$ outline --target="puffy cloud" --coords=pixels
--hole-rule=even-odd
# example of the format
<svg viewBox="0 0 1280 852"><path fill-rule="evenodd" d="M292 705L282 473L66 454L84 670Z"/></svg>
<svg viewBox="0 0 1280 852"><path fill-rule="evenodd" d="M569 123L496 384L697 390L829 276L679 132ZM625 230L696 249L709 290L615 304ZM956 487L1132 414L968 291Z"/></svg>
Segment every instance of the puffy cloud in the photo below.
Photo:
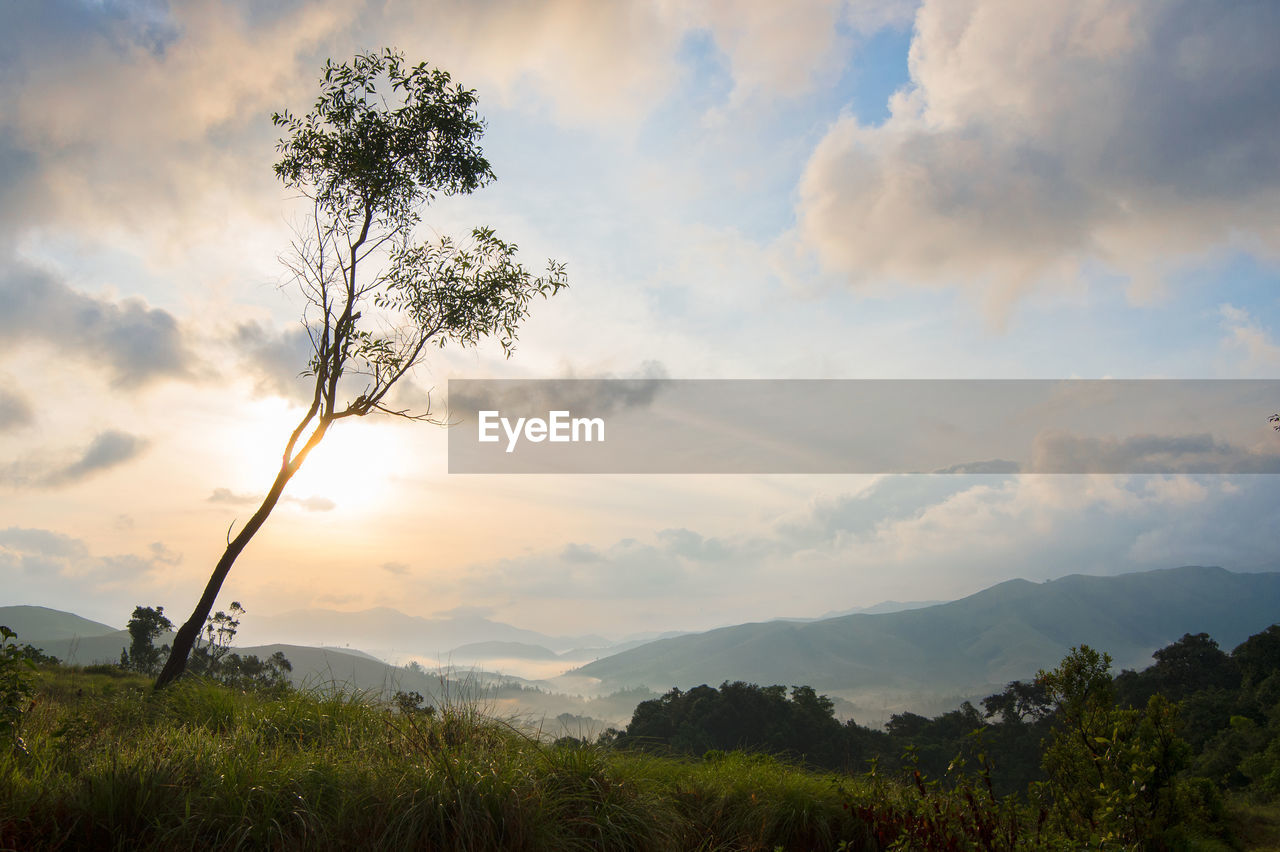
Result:
<svg viewBox="0 0 1280 852"><path fill-rule="evenodd" d="M279 193L268 171L245 170L242 152L251 148L266 157L274 134L266 118L281 107L304 109L314 95L316 76L325 57L342 61L357 49L394 43L413 60L425 59L450 70L460 82L513 109L608 133L637 128L688 81L681 57L691 37L705 33L724 54L735 100L794 96L833 76L848 62L857 34L906 23L915 4L909 0L805 0L783 6L771 2L690 4L659 0L525 0L362 3L331 0L271 5L195 0L173 3L84 3L77 0L52 0L13 9L0 42L7 61L0 75L0 224L18 228L50 220L182 237L224 226L224 219L248 209L277 210Z"/></svg>
<svg viewBox="0 0 1280 852"><path fill-rule="evenodd" d="M865 126L849 115L837 120L814 150L800 186L797 236L830 269L854 285L881 281L963 285L982 289L997 311L1006 308L1011 297L1039 281L1073 279L1081 264L1100 262L1129 276L1135 298L1153 285L1149 272L1167 269L1170 262L1241 239L1273 253L1280 249L1280 61L1273 45L1280 30L1280 6L1242 1L1208 5L1186 0L1135 3L1106 0L1026 4L1010 0L928 1L918 13L910 55L911 87L893 97L891 117L880 127Z"/></svg>
<svg viewBox="0 0 1280 852"><path fill-rule="evenodd" d="M307 329L300 325L289 330L281 331L250 321L238 325L229 342L241 355L241 361L254 377L255 392L261 395L273 394L292 400L309 402L314 391L314 381L302 376L315 352Z"/></svg>
<svg viewBox="0 0 1280 852"><path fill-rule="evenodd" d="M24 264L10 256L7 271L0 276L0 301L6 308L0 315L0 350L35 341L51 346L61 355L104 366L110 371L115 387L134 388L164 377L190 377L196 361L174 316L134 298L118 301L91 296L77 291L45 271Z"/></svg>
<svg viewBox="0 0 1280 852"><path fill-rule="evenodd" d="M299 4L272 18L232 4L195 0L171 5L96 3L56 0L15 9L0 43L9 60L0 72L0 134L1 166L21 169L22 217L5 223L21 227L51 216L99 225L162 227L188 233L194 216L174 216L175 212L201 212L210 198L224 198L253 185L239 164L233 143L265 128L252 126L281 105L280 98L303 93L315 70L301 75L302 57L359 11L353 4L331 2Z"/></svg>
<svg viewBox="0 0 1280 852"><path fill-rule="evenodd" d="M140 455L148 447L147 439L125 432L113 429L104 431L95 436L88 446L69 461L53 461L46 457L32 456L0 466L0 486L56 488L72 485L97 474L122 465Z"/></svg>
<svg viewBox="0 0 1280 852"><path fill-rule="evenodd" d="M913 18L917 5L916 0L798 0L784 4L762 0L712 0L695 4L671 5L667 9L681 13L674 21L688 34L702 31L711 39L723 58L732 85L727 104L728 109L743 108L755 102L802 96L825 84L832 85L856 51L861 38L885 28L905 28Z"/></svg>
<svg viewBox="0 0 1280 852"><path fill-rule="evenodd" d="M508 106L550 107L560 121L598 125L633 124L656 106L679 81L679 67L673 60L683 34L677 7L641 0L601 4L588 0L537 0L533 2L477 4L460 0L431 3L398 4L389 14L386 27L407 26L408 40L398 40L406 51L429 52L469 85L495 90Z"/></svg>

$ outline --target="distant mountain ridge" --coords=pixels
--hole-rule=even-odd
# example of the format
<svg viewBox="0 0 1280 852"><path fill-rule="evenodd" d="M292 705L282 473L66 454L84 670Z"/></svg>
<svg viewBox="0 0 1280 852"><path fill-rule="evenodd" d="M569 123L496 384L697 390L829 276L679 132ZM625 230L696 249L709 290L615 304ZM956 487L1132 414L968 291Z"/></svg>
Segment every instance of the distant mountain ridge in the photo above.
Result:
<svg viewBox="0 0 1280 852"><path fill-rule="evenodd" d="M498 642L540 646L559 653L575 647L609 645L608 641L596 635L553 636L517 627L473 614L445 615L428 617L409 615L391 608L381 607L365 610L301 609L273 615L255 615L246 619L241 631L248 641L284 641L312 645L351 645L383 658L408 656L433 657L445 660L454 648L479 643Z"/></svg>
<svg viewBox="0 0 1280 852"><path fill-rule="evenodd" d="M531 679L555 692L601 694L644 686L655 690L741 680L763 684L805 685L861 704L860 717L893 704L919 706L927 695L949 700L975 696L1057 664L1070 646L1084 643L1111 654L1119 667L1144 668L1152 652L1189 633L1207 632L1228 649L1280 619L1280 573L1237 574L1221 568L1187 567L1105 577L1074 575L1041 583L1013 579L954 602L886 613L860 613L813 621L777 620L662 638L629 646L581 648L582 637L551 637L559 647L547 644L548 637L473 615L424 619L388 609L356 612L305 610L265 620L276 633L295 619L305 622L310 635L285 636L288 646L243 633L237 652L265 657L282 648L295 664L294 681L302 683L345 681L360 688L384 689L395 683L425 684L437 677L388 665L384 648L363 644L361 630L416 656L442 648L460 651L453 668L476 666L467 674L482 681L529 680L494 674L489 662L511 674L511 665L493 657L526 658L544 667L598 653L600 658L560 677L536 673ZM70 663L113 662L130 642L126 631L46 607L0 607L0 622L18 630L19 642L29 642ZM477 631L476 646L457 641L468 634L461 627Z"/></svg>
<svg viewBox="0 0 1280 852"><path fill-rule="evenodd" d="M42 606L28 605L0 607L0 625L8 626L17 633L20 641L26 641L26 637L45 639L64 639L69 640L79 637L94 637L116 632L118 628L84 618L75 614Z"/></svg>
<svg viewBox="0 0 1280 852"><path fill-rule="evenodd" d="M1013 579L951 603L890 613L863 613L810 622L778 621L740 625L653 642L585 665L572 674L598 678L605 689L644 685L657 690L739 680L763 684L809 685L831 693L879 690L914 692L968 692L1032 677L1038 669L1054 666L1071 646L1084 643L1111 654L1118 667L1146 667L1153 651L1189 633L1209 632L1227 650L1280 619L1280 573L1241 574L1214 567L1185 567L1104 577L1075 575L1041 583Z"/></svg>

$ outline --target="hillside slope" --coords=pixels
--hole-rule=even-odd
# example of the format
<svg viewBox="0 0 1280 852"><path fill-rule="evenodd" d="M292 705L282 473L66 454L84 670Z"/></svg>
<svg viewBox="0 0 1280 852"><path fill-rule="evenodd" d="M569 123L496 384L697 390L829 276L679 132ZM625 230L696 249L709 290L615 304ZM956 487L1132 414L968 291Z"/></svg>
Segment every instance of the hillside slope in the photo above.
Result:
<svg viewBox="0 0 1280 852"><path fill-rule="evenodd" d="M102 636L116 632L118 628L87 619L72 613L41 606L18 605L0 607L0 625L5 625L17 633L20 641L73 639L79 637Z"/></svg>
<svg viewBox="0 0 1280 852"><path fill-rule="evenodd" d="M1218 568L1188 567L1106 577L1074 575L1043 583L1015 579L947 604L893 613L858 614L806 623L772 622L741 625L659 641L588 664L575 673L597 678L610 688L641 685L660 690L737 680L766 684L806 684L829 691L883 689L929 692L966 692L1033 676L1038 669L1054 666L1071 646L1083 643L1110 653L1120 667L1145 667L1152 652L1187 633L1207 632L1228 649L1280 619L1280 573L1240 574Z"/></svg>

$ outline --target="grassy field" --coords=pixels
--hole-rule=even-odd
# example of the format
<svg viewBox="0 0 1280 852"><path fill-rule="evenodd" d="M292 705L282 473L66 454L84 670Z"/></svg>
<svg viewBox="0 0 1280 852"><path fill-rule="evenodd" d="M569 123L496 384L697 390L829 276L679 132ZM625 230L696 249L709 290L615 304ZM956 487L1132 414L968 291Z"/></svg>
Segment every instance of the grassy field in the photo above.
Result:
<svg viewBox="0 0 1280 852"><path fill-rule="evenodd" d="M240 693L206 682L188 681L155 696L141 677L60 669L48 671L22 729L27 751L0 755L0 848L217 849L259 848L312 849L570 850L575 849L833 849L844 839L854 848L872 848L863 825L846 809L848 780L812 773L764 757L736 754L699 762L605 751L592 746L551 745L510 723L486 718L472 702L446 707L435 714L404 714L354 695L289 692L274 696Z"/></svg>
<svg viewBox="0 0 1280 852"><path fill-rule="evenodd" d="M1038 830L1032 811L983 798L979 788L948 792L878 779L817 773L761 755L715 753L697 761L619 751L563 741L555 745L510 722L488 718L474 701L447 705L432 713L398 711L360 695L288 692L271 695L239 692L193 679L153 695L145 678L116 672L54 668L43 671L36 701L21 725L27 751L0 749L0 849L293 849L594 850L1065 849L1070 846ZM1274 811L1241 812L1260 837L1272 837Z"/></svg>

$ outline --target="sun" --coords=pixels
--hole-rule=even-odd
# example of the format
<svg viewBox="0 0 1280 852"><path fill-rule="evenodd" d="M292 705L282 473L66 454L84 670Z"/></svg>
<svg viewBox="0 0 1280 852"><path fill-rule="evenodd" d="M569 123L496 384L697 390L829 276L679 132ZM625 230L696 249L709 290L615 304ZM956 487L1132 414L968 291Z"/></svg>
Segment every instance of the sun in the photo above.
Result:
<svg viewBox="0 0 1280 852"><path fill-rule="evenodd" d="M352 418L334 423L320 444L315 447L286 488L279 507L348 512L375 512L393 502L398 478L403 476L414 460L414 453L404 437L404 430L385 422L368 422ZM253 413L238 424L232 442L237 451L228 471L231 491L237 494L262 496L278 468L284 444L299 415L296 410L274 401L259 401L252 405Z"/></svg>
<svg viewBox="0 0 1280 852"><path fill-rule="evenodd" d="M341 510L373 511L389 500L396 475L404 470L404 455L396 431L383 424L349 421L334 424L321 442L309 455L286 489L286 497L296 501L328 500Z"/></svg>

